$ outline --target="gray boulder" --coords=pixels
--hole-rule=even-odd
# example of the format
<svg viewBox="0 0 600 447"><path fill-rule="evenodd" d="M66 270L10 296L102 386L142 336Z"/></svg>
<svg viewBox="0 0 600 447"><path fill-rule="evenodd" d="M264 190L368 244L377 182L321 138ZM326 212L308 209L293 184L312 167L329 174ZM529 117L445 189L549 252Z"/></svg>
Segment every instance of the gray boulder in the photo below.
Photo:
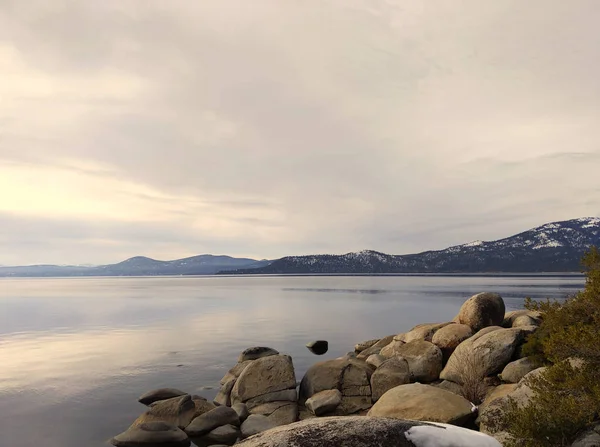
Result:
<svg viewBox="0 0 600 447"><path fill-rule="evenodd" d="M527 326L531 325L538 326L541 324L541 313L536 311L522 310L518 310L516 311L511 311L506 313L503 321L502 326L506 328Z"/></svg>
<svg viewBox="0 0 600 447"><path fill-rule="evenodd" d="M336 389L332 390L328 390L322 391L314 395L306 401L305 406L310 412L317 416L332 412L342 403L342 393Z"/></svg>
<svg viewBox="0 0 600 447"><path fill-rule="evenodd" d="M214 409L196 418L186 427L185 432L191 437L199 437L207 434L216 428L221 426L230 424L239 426L240 422L239 417L235 410L229 407L222 406Z"/></svg>
<svg viewBox="0 0 600 447"><path fill-rule="evenodd" d="M145 405L149 405L157 401L169 399L185 395L187 393L177 389L173 388L160 388L148 392L144 394L138 398L138 402L139 402Z"/></svg>
<svg viewBox="0 0 600 447"><path fill-rule="evenodd" d="M587 431L581 434L577 439L570 447L600 447L600 424L594 428Z"/></svg>
<svg viewBox="0 0 600 447"><path fill-rule="evenodd" d="M276 402L271 402L260 405L251 409L249 413L253 414L264 415L276 426L290 424L297 421L299 416L299 408L297 402L283 401Z"/></svg>
<svg viewBox="0 0 600 447"><path fill-rule="evenodd" d="M441 373L439 378L462 384L464 375L471 373L465 369L470 365L476 365L478 369L477 373L483 377L500 372L510 361L514 354L517 347L524 339L525 332L520 328L505 329L497 327L490 327L484 329L460 344L451 355L445 367Z"/></svg>
<svg viewBox="0 0 600 447"><path fill-rule="evenodd" d="M234 386L238 378L245 369L253 360L247 360L237 364L226 373L224 377L220 380L221 387L214 401L220 405L224 405L231 406L231 393Z"/></svg>
<svg viewBox="0 0 600 447"><path fill-rule="evenodd" d="M284 401L288 401L293 402L297 401L297 393L296 389L287 389L289 390L278 391L271 393L264 394L251 399L245 402L249 410L259 405L271 402Z"/></svg>
<svg viewBox="0 0 600 447"><path fill-rule="evenodd" d="M397 349L397 356L403 357L408 363L411 376L411 380L428 383L437 380L442 369L443 363L443 356L441 350L435 345L426 341L417 340L406 343Z"/></svg>
<svg viewBox="0 0 600 447"><path fill-rule="evenodd" d="M267 347L252 347L243 351L238 358L238 364L243 362L252 360L256 360L260 358L271 356L280 354L277 350Z"/></svg>
<svg viewBox="0 0 600 447"><path fill-rule="evenodd" d="M505 382L512 383L518 383L522 379L530 372L539 367L538 363L529 357L527 357L508 363L500 375L501 380Z"/></svg>
<svg viewBox="0 0 600 447"><path fill-rule="evenodd" d="M217 444L232 446L236 441L242 437L242 434L239 427L229 424L217 427L197 441L194 438L194 443L197 444L209 446L213 446Z"/></svg>
<svg viewBox="0 0 600 447"><path fill-rule="evenodd" d="M246 366L237 379L231 391L231 403L242 403L261 395L296 388L296 381L293 363L291 357L287 355L273 355L260 358L251 362Z"/></svg>
<svg viewBox="0 0 600 447"><path fill-rule="evenodd" d="M386 392L374 405L369 412L369 416L447 423L457 425L465 424L475 418L474 407L468 400L451 392L433 386L414 383L416 384L401 385Z"/></svg>
<svg viewBox="0 0 600 447"><path fill-rule="evenodd" d="M110 442L117 447L188 447L191 443L187 435L181 430L174 425L161 421L143 423L139 426L131 427L126 431L114 437Z"/></svg>
<svg viewBox="0 0 600 447"><path fill-rule="evenodd" d="M380 351L380 355L388 359L399 355L398 350L407 343L403 341L398 339L394 339L387 345L383 347Z"/></svg>
<svg viewBox="0 0 600 447"><path fill-rule="evenodd" d="M389 390L397 386L409 383L411 377L408 361L401 357L394 357L381 364L371 376L372 401L375 402L384 394Z"/></svg>
<svg viewBox="0 0 600 447"><path fill-rule="evenodd" d="M505 305L501 296L495 293L489 293L485 292L473 296L466 301L462 306L456 318L457 323L465 324L469 326L476 332L486 327L493 326L498 326L502 324L505 316Z"/></svg>
<svg viewBox="0 0 600 447"><path fill-rule="evenodd" d="M193 419L195 418L216 408L216 405L212 402L200 396L195 395L191 397L195 406L195 411Z"/></svg>
<svg viewBox="0 0 600 447"><path fill-rule="evenodd" d="M277 425L270 421L269 418L263 415L250 415L244 422L241 426L241 432L243 438L247 438L254 435L271 429L276 427Z"/></svg>
<svg viewBox="0 0 600 447"><path fill-rule="evenodd" d="M440 439L443 443L438 446L462 446L471 445L481 447L501 447L497 441L490 437L471 430L440 424L429 424L425 422L389 419L385 418L356 417L331 417L310 419L283 427L279 427L260 434L241 442L235 445L242 447L398 447L435 447L439 445L430 443L432 439Z"/></svg>

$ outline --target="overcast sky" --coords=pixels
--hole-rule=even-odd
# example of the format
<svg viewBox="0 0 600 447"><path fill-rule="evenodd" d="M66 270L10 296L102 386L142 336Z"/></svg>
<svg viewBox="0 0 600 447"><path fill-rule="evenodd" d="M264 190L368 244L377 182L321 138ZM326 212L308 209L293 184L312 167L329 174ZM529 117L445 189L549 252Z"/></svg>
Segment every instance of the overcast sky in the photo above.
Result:
<svg viewBox="0 0 600 447"><path fill-rule="evenodd" d="M368 248L398 254L441 248L477 239L494 240L547 222L600 214L600 9L599 0L201 0L0 0L0 264L67 263L109 263L139 254L166 260L203 253L275 258L290 254L341 253Z"/></svg>

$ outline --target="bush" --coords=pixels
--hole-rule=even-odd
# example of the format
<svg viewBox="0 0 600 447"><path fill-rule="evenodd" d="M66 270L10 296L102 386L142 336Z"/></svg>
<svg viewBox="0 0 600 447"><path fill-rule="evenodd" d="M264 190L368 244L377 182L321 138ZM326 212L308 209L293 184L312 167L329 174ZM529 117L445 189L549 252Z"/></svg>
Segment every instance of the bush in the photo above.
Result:
<svg viewBox="0 0 600 447"><path fill-rule="evenodd" d="M571 445L579 433L587 428L591 422L597 420L600 413L600 253L594 246L583 259L586 276L585 289L561 303L548 301L536 303L530 300L526 302L527 309L541 312L543 320L539 330L529 337L523 349L523 354L534 356L548 364L549 368L545 373L531 380L529 384L533 392L532 398L522 407L509 398L505 411L500 414L496 429L508 432L515 440L505 445L512 447L559 447Z"/></svg>
<svg viewBox="0 0 600 447"><path fill-rule="evenodd" d="M460 394L466 399L476 405L480 404L484 399L488 388L484 382L486 374L485 366L470 349L455 354L455 365L457 372L461 377Z"/></svg>

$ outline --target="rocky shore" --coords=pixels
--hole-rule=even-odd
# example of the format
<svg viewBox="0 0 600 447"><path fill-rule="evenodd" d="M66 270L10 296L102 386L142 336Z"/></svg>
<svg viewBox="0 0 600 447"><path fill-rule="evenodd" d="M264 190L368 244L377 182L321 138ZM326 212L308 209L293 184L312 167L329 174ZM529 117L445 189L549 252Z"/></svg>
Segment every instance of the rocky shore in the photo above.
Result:
<svg viewBox="0 0 600 447"><path fill-rule="evenodd" d="M481 293L466 300L453 322L418 324L409 331L359 343L346 356L317 363L310 367L298 385L292 358L269 347L249 348L240 354L237 362L221 380L218 395L213 401L175 389L154 390L140 397L138 401L149 408L125 431L110 441L116 447L160 447L240 445L245 447L322 446L389 447L500 446L508 434L494 431L494 419L509 396L523 403L532 396L527 379L543 370L530 359L523 357L520 349L527 336L536 330L541 322L539 314L523 310L505 313L503 298L493 293Z"/></svg>

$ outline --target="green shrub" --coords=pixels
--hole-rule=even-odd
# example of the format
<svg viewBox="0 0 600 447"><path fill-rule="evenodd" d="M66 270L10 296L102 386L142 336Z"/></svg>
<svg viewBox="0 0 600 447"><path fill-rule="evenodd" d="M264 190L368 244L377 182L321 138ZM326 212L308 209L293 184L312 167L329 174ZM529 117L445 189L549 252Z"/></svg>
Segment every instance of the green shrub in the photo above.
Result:
<svg viewBox="0 0 600 447"><path fill-rule="evenodd" d="M523 353L538 358L550 366L545 373L531 380L529 384L534 394L527 404L521 406L509 398L505 411L500 414L496 429L508 432L514 439L507 447L559 447L571 445L577 435L599 417L600 411L600 253L594 246L583 259L586 276L585 289L561 303L548 301L537 303L527 299L526 305L527 309L541 312L543 320L539 330L530 336L523 348Z"/></svg>

